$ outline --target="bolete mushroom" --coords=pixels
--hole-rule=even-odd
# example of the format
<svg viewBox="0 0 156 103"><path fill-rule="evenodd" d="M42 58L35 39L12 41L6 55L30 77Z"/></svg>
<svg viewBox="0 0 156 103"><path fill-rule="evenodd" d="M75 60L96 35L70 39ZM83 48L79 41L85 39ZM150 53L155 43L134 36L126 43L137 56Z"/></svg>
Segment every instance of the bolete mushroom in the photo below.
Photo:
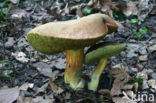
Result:
<svg viewBox="0 0 156 103"><path fill-rule="evenodd" d="M31 30L27 35L27 39L30 45L35 49L40 52L47 54L55 54L64 51L66 52L66 66L65 75L64 77L65 83L69 83L72 88L75 89L81 88L83 87L80 82L80 77L84 60L84 50L83 52L84 47L89 46L94 44L105 36L108 31L107 24L108 22L110 27L111 26L117 28L117 26L115 22L107 16L108 15L97 13L99 14L94 14L75 20L64 21L56 22L52 22L42 25L39 26Z"/></svg>
<svg viewBox="0 0 156 103"><path fill-rule="evenodd" d="M97 44L91 47L87 52L85 58L85 64L89 65L91 64L95 64L97 61L98 63L96 67L91 76L90 75L91 80L88 84L88 89L91 90L96 91L98 86L99 80L100 77L107 63L108 58L115 55L120 53L123 49L124 50L126 45L125 44L115 43L99 43L101 44Z"/></svg>

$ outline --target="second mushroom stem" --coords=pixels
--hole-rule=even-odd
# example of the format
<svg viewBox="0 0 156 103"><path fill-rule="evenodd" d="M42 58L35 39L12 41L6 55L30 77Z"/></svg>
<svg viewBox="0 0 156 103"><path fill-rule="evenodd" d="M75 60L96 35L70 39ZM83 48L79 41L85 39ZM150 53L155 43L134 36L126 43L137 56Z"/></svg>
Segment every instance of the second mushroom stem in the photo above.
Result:
<svg viewBox="0 0 156 103"><path fill-rule="evenodd" d="M80 78L82 71L84 57L84 53L83 49L77 49L75 50L67 50L66 53L66 64L65 75L64 80L65 78L65 83L71 84L70 85L70 87L74 89L75 89L79 88L77 87L81 79Z"/></svg>
<svg viewBox="0 0 156 103"><path fill-rule="evenodd" d="M88 89L91 90L96 91L99 83L99 79L104 69L107 64L107 58L102 58L99 62L97 66L91 76L91 80L88 85Z"/></svg>

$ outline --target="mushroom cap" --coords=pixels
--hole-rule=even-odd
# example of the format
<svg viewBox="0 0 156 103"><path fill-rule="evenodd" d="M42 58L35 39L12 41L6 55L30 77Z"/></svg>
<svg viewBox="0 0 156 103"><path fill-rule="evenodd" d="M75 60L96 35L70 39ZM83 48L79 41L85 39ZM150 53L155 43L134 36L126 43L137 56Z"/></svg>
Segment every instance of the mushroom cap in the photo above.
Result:
<svg viewBox="0 0 156 103"><path fill-rule="evenodd" d="M94 44L101 39L107 34L108 30L106 23L104 21L105 18L107 21L108 16L104 14L96 13L98 14L94 14L75 20L64 21L56 22L52 22L45 24L39 26L31 30L27 35L27 39L30 45L35 49L40 52L47 54L54 54L63 51L67 50L83 48Z"/></svg>
<svg viewBox="0 0 156 103"><path fill-rule="evenodd" d="M105 17L104 21L108 28L108 34L109 34L113 32L117 31L118 27L118 26L114 20L109 17L110 16L105 15Z"/></svg>
<svg viewBox="0 0 156 103"><path fill-rule="evenodd" d="M91 65L96 63L97 62L101 59L104 58L108 58L117 54L118 54L125 49L126 45L125 44L115 43L104 43L106 42L98 44L97 44L90 48L87 52L85 56L85 64Z"/></svg>

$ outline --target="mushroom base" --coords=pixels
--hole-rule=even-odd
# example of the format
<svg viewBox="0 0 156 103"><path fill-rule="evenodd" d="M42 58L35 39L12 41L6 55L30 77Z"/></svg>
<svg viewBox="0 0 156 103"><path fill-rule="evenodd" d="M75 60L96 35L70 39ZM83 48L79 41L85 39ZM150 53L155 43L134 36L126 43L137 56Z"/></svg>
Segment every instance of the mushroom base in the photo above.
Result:
<svg viewBox="0 0 156 103"><path fill-rule="evenodd" d="M64 79L65 79L65 83L71 84L70 85L70 87L74 89L84 88L83 87L83 83L82 83L80 78L83 64L84 54L83 49L78 49L76 50L67 50L66 53L66 67Z"/></svg>
<svg viewBox="0 0 156 103"><path fill-rule="evenodd" d="M91 90L96 91L98 87L99 81L99 79L107 63L107 58L104 58L100 60L98 64L90 78L91 78L91 80L88 84L88 89Z"/></svg>

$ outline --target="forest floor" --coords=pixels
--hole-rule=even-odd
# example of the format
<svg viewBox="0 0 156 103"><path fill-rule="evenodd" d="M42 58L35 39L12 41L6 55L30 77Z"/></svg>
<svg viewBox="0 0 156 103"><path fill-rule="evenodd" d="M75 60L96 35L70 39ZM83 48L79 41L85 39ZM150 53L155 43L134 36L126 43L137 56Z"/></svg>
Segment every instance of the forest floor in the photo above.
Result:
<svg viewBox="0 0 156 103"><path fill-rule="evenodd" d="M155 0L84 0L9 0L0 1L0 103L114 103L122 103L122 98L126 94L128 99L126 103L136 103L140 101L138 100L129 101L134 97L131 95L139 95L138 92L143 92L149 96L155 95L153 96L156 97L156 15L156 4ZM65 59L65 54L64 52L53 55L45 55L34 50L29 44L26 39L27 33L36 26L49 22L58 21L64 21L78 18L100 12L108 15L115 20L119 27L117 32L108 35L98 42L117 42L124 43L127 45L126 49L119 54L110 58L106 68L101 77L97 92L90 91L86 88L79 91L73 91L69 86L64 83ZM90 66L84 65L84 73L91 74L96 65ZM145 99L139 103L156 103L156 98L151 101L148 96L148 100ZM126 86L125 83L129 83Z"/></svg>

